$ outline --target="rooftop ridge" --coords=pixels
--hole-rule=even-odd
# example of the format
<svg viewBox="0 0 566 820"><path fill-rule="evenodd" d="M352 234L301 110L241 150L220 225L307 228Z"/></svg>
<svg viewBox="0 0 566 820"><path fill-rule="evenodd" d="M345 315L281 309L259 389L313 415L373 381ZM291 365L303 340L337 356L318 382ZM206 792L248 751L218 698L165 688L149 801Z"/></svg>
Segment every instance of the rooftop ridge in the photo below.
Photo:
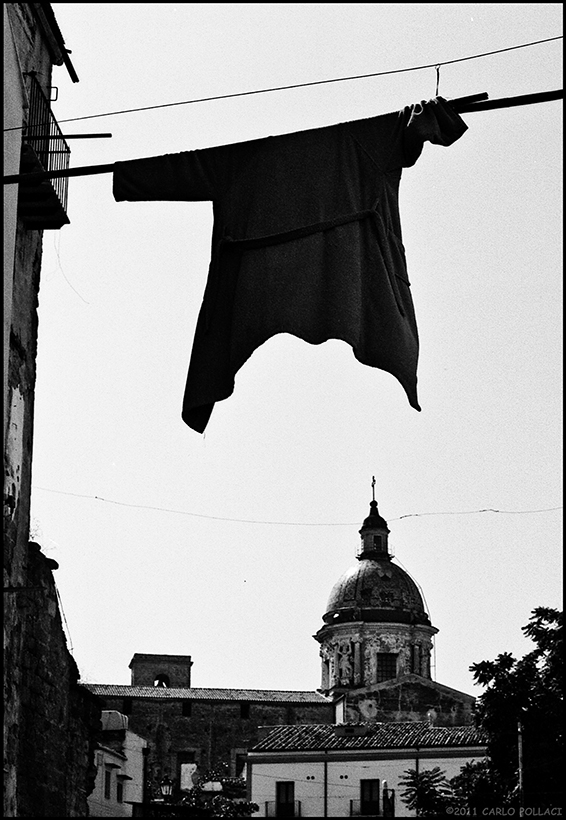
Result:
<svg viewBox="0 0 566 820"><path fill-rule="evenodd" d="M286 694L318 694L316 690L294 690L264 689L241 687L184 687L180 686L160 687L150 685L130 684L118 684L98 683L80 680L78 684L89 687L116 687L132 689L162 690L169 691L175 690L206 691L214 691L218 692L233 691L233 692L242 691L253 692L278 692Z"/></svg>
<svg viewBox="0 0 566 820"><path fill-rule="evenodd" d="M286 751L359 750L407 749L412 748L431 749L443 747L456 748L486 746L487 736L484 731L473 726L434 726L425 721L412 722L408 721L396 723L378 723L346 724L348 726L364 726L367 731L353 735L336 731L337 727L344 724L283 725L263 728L268 730L260 742L252 748L251 752Z"/></svg>
<svg viewBox="0 0 566 820"><path fill-rule="evenodd" d="M225 700L272 701L306 703L330 703L332 702L314 690L280 690L233 688L179 687L160 687L125 684L102 684L90 683L81 681L80 684L94 694L104 697L133 697L163 699L169 699L182 698L199 700Z"/></svg>

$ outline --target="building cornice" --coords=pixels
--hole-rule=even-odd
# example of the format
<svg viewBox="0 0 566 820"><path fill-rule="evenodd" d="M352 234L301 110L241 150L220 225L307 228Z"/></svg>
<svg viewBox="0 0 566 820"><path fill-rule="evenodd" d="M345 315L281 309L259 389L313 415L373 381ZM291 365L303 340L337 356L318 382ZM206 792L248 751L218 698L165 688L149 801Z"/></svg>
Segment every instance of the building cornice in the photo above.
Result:
<svg viewBox="0 0 566 820"><path fill-rule="evenodd" d="M42 32L44 40L50 52L52 60L55 65L65 65L73 83L80 81L69 56L70 52L65 46L65 42L62 34L55 17L51 4L47 3L31 3L29 5Z"/></svg>

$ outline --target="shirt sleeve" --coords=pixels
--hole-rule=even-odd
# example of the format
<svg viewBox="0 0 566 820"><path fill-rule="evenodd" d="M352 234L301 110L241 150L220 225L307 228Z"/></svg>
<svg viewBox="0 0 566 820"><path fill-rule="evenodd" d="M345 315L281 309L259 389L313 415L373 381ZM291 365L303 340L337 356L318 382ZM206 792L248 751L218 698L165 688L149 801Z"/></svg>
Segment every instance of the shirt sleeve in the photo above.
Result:
<svg viewBox="0 0 566 820"><path fill-rule="evenodd" d="M371 158L379 170L384 173L392 172L415 164L421 154L426 141L447 146L456 141L467 129L467 125L445 99L439 97L433 100L425 101L405 107L398 111L351 123L347 123L343 126L356 140Z"/></svg>
<svg viewBox="0 0 566 820"><path fill-rule="evenodd" d="M433 100L422 102L404 109L403 115L406 122L402 137L402 154L401 163L405 168L413 165L420 156L425 142L446 146L451 145L461 137L468 127L457 112L450 105L445 99L438 97Z"/></svg>
<svg viewBox="0 0 566 820"><path fill-rule="evenodd" d="M214 199L215 181L214 162L205 149L127 161L115 163L113 177L113 194L116 201L197 201Z"/></svg>

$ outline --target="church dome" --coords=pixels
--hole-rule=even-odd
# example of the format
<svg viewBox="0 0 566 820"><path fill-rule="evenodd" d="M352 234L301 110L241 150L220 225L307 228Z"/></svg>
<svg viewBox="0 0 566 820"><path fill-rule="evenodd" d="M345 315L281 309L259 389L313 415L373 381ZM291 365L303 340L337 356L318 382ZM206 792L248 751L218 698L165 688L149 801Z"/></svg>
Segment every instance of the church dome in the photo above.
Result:
<svg viewBox="0 0 566 820"><path fill-rule="evenodd" d="M415 583L406 572L388 558L382 559L364 558L362 553L358 564L347 570L335 584L330 594L323 620L328 624L349 621L388 622L422 624L430 624L421 595Z"/></svg>
<svg viewBox="0 0 566 820"><path fill-rule="evenodd" d="M352 621L359 621L431 625L421 594L416 584L405 570L392 562L388 547L389 530L386 522L379 513L375 499L370 503L370 514L364 521L360 530L362 542L357 564L346 571L332 588L323 620L328 624Z"/></svg>

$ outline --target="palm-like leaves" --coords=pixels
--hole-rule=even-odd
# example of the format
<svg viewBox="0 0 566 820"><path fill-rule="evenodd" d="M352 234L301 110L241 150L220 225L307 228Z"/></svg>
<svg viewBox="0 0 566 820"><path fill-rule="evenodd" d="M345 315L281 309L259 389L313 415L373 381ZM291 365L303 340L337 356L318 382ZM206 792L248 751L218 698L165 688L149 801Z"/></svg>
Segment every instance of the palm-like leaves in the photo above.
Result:
<svg viewBox="0 0 566 820"><path fill-rule="evenodd" d="M402 800L408 808L416 811L418 817L434 816L443 813L445 809L452 801L452 791L444 773L438 766L430 770L423 770L409 769L400 780L400 784L405 787L401 795Z"/></svg>

